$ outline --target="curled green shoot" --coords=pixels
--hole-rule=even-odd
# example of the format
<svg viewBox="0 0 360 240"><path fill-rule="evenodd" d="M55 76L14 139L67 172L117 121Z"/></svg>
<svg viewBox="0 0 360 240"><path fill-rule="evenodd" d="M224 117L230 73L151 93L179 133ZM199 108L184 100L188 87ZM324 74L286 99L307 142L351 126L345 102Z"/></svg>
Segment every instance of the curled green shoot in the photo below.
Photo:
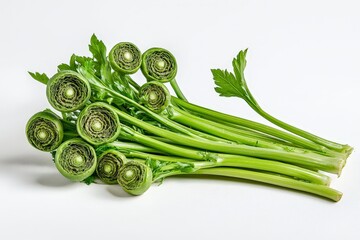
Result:
<svg viewBox="0 0 360 240"><path fill-rule="evenodd" d="M125 163L127 161L125 155L119 151L113 150L110 149L102 153L98 158L98 164L96 170L97 175L100 179L103 182L107 184L116 184L118 175L121 168Z"/></svg>
<svg viewBox="0 0 360 240"><path fill-rule="evenodd" d="M47 85L47 96L48 100L52 107L59 111L64 112L71 112L81 108L87 103L91 95L91 90L90 85L86 78L74 71L68 70L57 72L48 82Z"/></svg>
<svg viewBox="0 0 360 240"><path fill-rule="evenodd" d="M89 144L80 139L72 139L65 142L60 145L56 152L55 159L55 164L57 168L62 175L68 179L72 181L82 181L93 174L96 168L97 162L96 152L93 147Z"/></svg>
<svg viewBox="0 0 360 240"><path fill-rule="evenodd" d="M143 163L135 161L127 161L120 170L117 180L120 185L123 189L123 190L132 195L140 195L147 191L151 185L153 181L152 176L152 171L150 167Z"/></svg>
<svg viewBox="0 0 360 240"><path fill-rule="evenodd" d="M165 83L170 82L173 89L178 97L186 101L186 99L184 95L180 89L177 83L175 78L177 73L177 63L175 58L168 50L161 48L150 48L143 54L142 59L141 69L143 74L148 81L155 81Z"/></svg>
<svg viewBox="0 0 360 240"><path fill-rule="evenodd" d="M77 120L77 130L79 135L84 139L90 143L94 145L98 145L114 141L119 135L121 129L119 120L118 116L107 103L100 102L90 104L81 111Z"/></svg>
<svg viewBox="0 0 360 240"><path fill-rule="evenodd" d="M123 74L132 74L134 73L140 68L141 64L141 53L139 49L133 44L128 42L123 42L116 44L111 50L109 54L109 60L112 68L116 71Z"/></svg>
<svg viewBox="0 0 360 240"><path fill-rule="evenodd" d="M154 112L159 113L160 113L166 109L169 105L170 104L171 96L168 90L165 85L159 82L150 82L146 83L140 88L139 95L141 102L148 108Z"/></svg>
<svg viewBox="0 0 360 240"><path fill-rule="evenodd" d="M144 75L148 81L157 81L165 83L170 81L174 79L177 73L177 65L175 57L168 51L162 48L151 48L144 53L142 57L142 62L141 69Z"/></svg>
<svg viewBox="0 0 360 240"><path fill-rule="evenodd" d="M31 145L39 150L43 151L48 152L55 150L61 143L63 139L64 133L63 125L59 117L53 113L49 110L44 110L46 111L39 112L32 116L27 123L26 128L26 135L28 140Z"/></svg>

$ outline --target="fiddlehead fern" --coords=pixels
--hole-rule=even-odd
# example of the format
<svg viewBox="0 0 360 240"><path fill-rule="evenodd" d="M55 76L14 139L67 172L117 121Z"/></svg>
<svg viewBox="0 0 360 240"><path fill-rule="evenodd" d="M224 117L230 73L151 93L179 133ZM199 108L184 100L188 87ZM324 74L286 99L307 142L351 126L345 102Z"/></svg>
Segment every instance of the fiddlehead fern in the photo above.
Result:
<svg viewBox="0 0 360 240"><path fill-rule="evenodd" d="M143 74L149 82L150 81L169 82L175 78L177 71L177 65L175 57L168 51L164 49L160 48L151 48L144 53L142 57L142 62L141 69Z"/></svg>
<svg viewBox="0 0 360 240"><path fill-rule="evenodd" d="M166 109L169 106L171 98L170 92L168 90L165 85L159 82L148 82L143 85L140 89L139 93L140 101L148 108L154 112L159 113Z"/></svg>
<svg viewBox="0 0 360 240"><path fill-rule="evenodd" d="M142 163L134 161L128 161L120 170L117 180L118 182L127 193L134 195L140 195L144 193L151 186L152 182L152 171L150 167Z"/></svg>
<svg viewBox="0 0 360 240"><path fill-rule="evenodd" d="M84 106L89 99L91 95L91 90L89 82L83 76L76 72L69 70L65 70L57 73L50 79L47 85L47 97L50 104L57 110L63 112L71 112L79 109Z"/></svg>
<svg viewBox="0 0 360 240"><path fill-rule="evenodd" d="M141 69L143 74L148 81L155 81L164 83L169 82L178 97L186 102L188 100L186 98L180 89L176 81L175 77L177 73L177 65L175 57L168 51L164 49L160 48L150 48L143 54L142 59Z"/></svg>
<svg viewBox="0 0 360 240"><path fill-rule="evenodd" d="M126 159L125 155L118 151L110 149L102 153L98 158L98 164L96 170L97 175L100 179L102 181L105 183L110 184L116 184L120 168L125 164L126 160Z"/></svg>
<svg viewBox="0 0 360 240"><path fill-rule="evenodd" d="M139 49L133 44L128 42L123 42L116 44L111 50L109 54L109 59L111 66L114 70L124 74L132 74L136 72L140 67L141 63L141 53Z"/></svg>
<svg viewBox="0 0 360 240"><path fill-rule="evenodd" d="M118 116L111 108L108 104L101 102L97 102L87 106L81 111L77 121L77 130L80 136L91 144L98 145L114 141L118 136L121 130L120 123Z"/></svg>
<svg viewBox="0 0 360 240"><path fill-rule="evenodd" d="M96 153L93 147L80 139L72 139L67 141L60 145L56 152L55 159L55 163L57 168L62 175L67 178L73 181L81 181L92 175L95 171L97 162Z"/></svg>
<svg viewBox="0 0 360 240"><path fill-rule="evenodd" d="M37 113L31 117L27 123L26 128L26 132L27 138L30 144L36 148L42 151L49 152L55 150L61 143L63 139L64 132L62 123L59 117L53 113L49 109L41 112Z"/></svg>

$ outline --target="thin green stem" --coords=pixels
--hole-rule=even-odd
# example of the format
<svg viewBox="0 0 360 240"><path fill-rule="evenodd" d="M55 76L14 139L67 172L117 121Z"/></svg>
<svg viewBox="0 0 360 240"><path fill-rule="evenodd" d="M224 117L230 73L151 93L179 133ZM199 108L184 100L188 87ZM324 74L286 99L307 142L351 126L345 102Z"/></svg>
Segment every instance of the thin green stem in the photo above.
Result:
<svg viewBox="0 0 360 240"><path fill-rule="evenodd" d="M246 132L243 132L239 129L233 129L224 125L200 118L182 110L174 106L169 114L169 118L177 122L188 126L196 129L200 129L210 134L240 143L252 146L272 149L283 150L293 152L303 153L309 151L302 149L293 147L277 143L275 143L268 139L260 137L256 137L247 135Z"/></svg>
<svg viewBox="0 0 360 240"><path fill-rule="evenodd" d="M201 160L208 160L208 156L205 152L201 151L196 151L169 144L153 139L152 138L139 133L126 126L123 126L122 129L121 135L128 137L140 143L153 148L158 149L166 153L174 154L174 155Z"/></svg>
<svg viewBox="0 0 360 240"><path fill-rule="evenodd" d="M127 114L115 108L113 110L123 119L131 124L141 128L153 134L170 140L178 144L193 147L195 147L212 151L218 151L228 153L239 154L243 154L243 149L248 149L247 146L234 143L224 142L217 142L206 140L201 140L195 139L160 128L147 123L142 121ZM283 151L290 152L290 148L284 148L280 146L273 144L274 145L268 144L274 149ZM254 139L255 143L254 145L258 144L258 147L271 147L266 146L262 146L261 143L257 144L258 140ZM214 129L221 133L223 130L209 127L212 129ZM189 121L193 121L195 119L187 118L185 119ZM251 150L256 151L258 148L251 148ZM237 137L237 135L233 134L229 136ZM299 151L302 154L307 152L305 151ZM243 139L241 135L239 138ZM205 124L204 126L210 126Z"/></svg>
<svg viewBox="0 0 360 240"><path fill-rule="evenodd" d="M262 139L267 140L271 142L278 143L289 146L295 147L295 146L292 142L286 141L282 139L257 131L253 129L236 124L224 121L215 117L209 116L211 115L204 116L201 114L192 111L186 110L186 112L192 115L194 115L201 118L205 120L210 124L218 126L222 126L224 129L248 136L249 136Z"/></svg>
<svg viewBox="0 0 360 240"><path fill-rule="evenodd" d="M108 149L115 149L123 152L124 150L129 151L135 151L149 153L164 154L162 151L136 143L132 142L116 141L102 145L95 150L100 151L104 151Z"/></svg>
<svg viewBox="0 0 360 240"><path fill-rule="evenodd" d="M185 125L183 125L174 121L173 122L173 123L178 125L184 128L190 132L204 139L218 142L227 143L236 143L233 141L229 140L219 137L203 132L192 128Z"/></svg>
<svg viewBox="0 0 360 240"><path fill-rule="evenodd" d="M140 87L140 85L135 82L130 76L126 75L125 76L126 80L130 83L131 87L132 85L133 87L136 91L139 91Z"/></svg>
<svg viewBox="0 0 360 240"><path fill-rule="evenodd" d="M188 173L180 170L176 172L176 170L167 172L158 176L158 177L153 179L153 182L172 176L183 175L191 176L192 175L202 175L215 176L228 177L249 180L282 187L286 188L300 191L312 194L329 199L336 202L340 200L342 196L342 193L338 191L327 186L295 180L286 176L280 176L272 173L264 172L259 172L248 170L236 168L222 167L216 167L212 168L201 168L193 172ZM143 162L143 160L134 158L135 161Z"/></svg>
<svg viewBox="0 0 360 240"><path fill-rule="evenodd" d="M265 173L257 172L246 170L231 168L222 168L218 168L200 169L192 174L213 175L230 177L243 179L255 181L269 184L297 190L317 195L337 202L341 199L342 193L334 189L321 185L303 182L288 178Z"/></svg>
<svg viewBox="0 0 360 240"><path fill-rule="evenodd" d="M151 117L164 125L178 132L191 136L195 138L202 138L190 132L177 124L174 123L168 119L162 116L151 111L145 107L139 104L135 101L115 91L100 83L102 81L100 81L91 73L86 70L87 69L80 68L81 71L84 76L88 79L89 79L91 85L94 86L94 89L101 88L99 89L105 90L114 97L118 97L118 98L139 109L143 111Z"/></svg>
<svg viewBox="0 0 360 240"><path fill-rule="evenodd" d="M274 117L263 110L259 105L255 105L249 104L257 113L272 123L286 130L304 138L312 141L328 148L334 151L348 153L346 152L352 151L352 149L349 145L345 145L333 142L334 141L327 140L318 136L303 130L291 125L284 122Z"/></svg>
<svg viewBox="0 0 360 240"><path fill-rule="evenodd" d="M237 128L232 127L196 116L188 112L181 110L177 106L170 116L170 118L174 120L179 119L179 123L181 123L190 127L201 129L208 132L218 136L221 136L225 139L231 140L235 142L239 142L247 145L274 149L300 153L308 152L312 152L318 154L334 157L346 159L348 155L330 150L325 153L299 147L292 144L288 142L278 141L274 138L268 137L265 135L257 135L248 131Z"/></svg>
<svg viewBox="0 0 360 240"><path fill-rule="evenodd" d="M130 151L125 153L126 156L132 158L138 158L146 160L146 159L150 158L154 160L157 160L169 162L173 162L190 163L194 164L195 168L225 167L233 167L249 169L260 171L266 171L289 176L298 179L318 184L329 185L331 179L327 176L323 174L306 169L296 166L279 162L273 161L266 161L259 159L249 157L239 156L235 159L219 159L215 162L201 161L201 162L190 159L183 158L179 157L158 155L134 151Z"/></svg>
<svg viewBox="0 0 360 240"><path fill-rule="evenodd" d="M255 157L280 161L308 167L314 169L326 171L332 173L340 174L342 168L344 163L343 159L332 158L311 153L305 153L301 154L270 149L266 149L243 145L234 145L217 143L213 143L205 141L201 141L180 135L173 135L177 133L167 132L167 138L172 140L175 142L185 142L192 147L197 147L201 149L207 149L215 151L225 151L229 153L236 153L247 156ZM214 161L219 158L224 159L235 159L237 155L219 154L210 152L200 151L185 148L165 143L139 133L123 125L121 135L128 137L140 143L160 150L169 154L199 160L203 160ZM153 131L153 128L149 128L143 124L144 129ZM160 128L157 130L160 137L159 132L162 132Z"/></svg>
<svg viewBox="0 0 360 240"><path fill-rule="evenodd" d="M325 153L329 152L329 149L316 143L310 141L297 136L275 128L259 123L253 121L238 117L226 114L189 103L173 97L172 100L178 105L187 110L193 111L202 115L205 117L208 116L215 117L223 121L229 122L250 128L285 140L306 148Z"/></svg>
<svg viewBox="0 0 360 240"><path fill-rule="evenodd" d="M180 88L176 80L177 79L174 79L170 81L170 83L172 87L178 98L182 99L184 101L188 102L188 101L183 93Z"/></svg>

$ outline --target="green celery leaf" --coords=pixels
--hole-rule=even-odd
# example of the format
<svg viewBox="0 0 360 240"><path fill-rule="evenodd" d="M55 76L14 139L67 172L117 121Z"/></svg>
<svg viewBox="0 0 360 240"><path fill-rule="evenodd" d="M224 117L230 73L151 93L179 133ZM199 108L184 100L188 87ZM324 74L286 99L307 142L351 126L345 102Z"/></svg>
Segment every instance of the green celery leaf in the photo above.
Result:
<svg viewBox="0 0 360 240"><path fill-rule="evenodd" d="M95 178L96 179L94 175L92 175L82 181L84 183L87 185L89 185L95 182Z"/></svg>
<svg viewBox="0 0 360 240"><path fill-rule="evenodd" d="M93 34L90 40L89 49L95 59L100 63L105 63L106 61L106 47L103 42L97 38L95 34Z"/></svg>
<svg viewBox="0 0 360 240"><path fill-rule="evenodd" d="M68 70L72 70L70 66L67 64L63 63L57 66L58 71Z"/></svg>
<svg viewBox="0 0 360 240"><path fill-rule="evenodd" d="M42 73L37 72L33 73L34 72L28 72L32 78L44 84L47 84L48 80L49 82L49 77L44 73L40 74Z"/></svg>
<svg viewBox="0 0 360 240"><path fill-rule="evenodd" d="M58 71L67 70L69 70L76 71L77 67L76 62L76 57L78 57L74 54L73 53L70 59L69 64L61 63L63 64L58 65Z"/></svg>
<svg viewBox="0 0 360 240"><path fill-rule="evenodd" d="M232 62L233 68L233 73L227 70L215 69L211 69L216 86L215 89L221 96L230 97L239 97L245 100L251 100L251 95L247 87L244 75L244 71L246 66L246 59L247 49L246 49L239 52L236 58L234 58Z"/></svg>

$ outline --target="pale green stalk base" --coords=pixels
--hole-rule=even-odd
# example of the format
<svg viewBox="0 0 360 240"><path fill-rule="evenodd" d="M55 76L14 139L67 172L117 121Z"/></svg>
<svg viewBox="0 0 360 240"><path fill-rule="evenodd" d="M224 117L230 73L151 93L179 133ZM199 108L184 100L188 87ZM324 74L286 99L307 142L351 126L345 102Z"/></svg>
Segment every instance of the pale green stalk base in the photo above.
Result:
<svg viewBox="0 0 360 240"><path fill-rule="evenodd" d="M336 202L340 200L342 196L342 193L334 189L325 186L314 184L308 183L287 178L269 174L239 169L231 168L211 168L207 169L200 169L192 174L213 175L231 177L249 180L265 183L301 191L313 194L332 200Z"/></svg>

